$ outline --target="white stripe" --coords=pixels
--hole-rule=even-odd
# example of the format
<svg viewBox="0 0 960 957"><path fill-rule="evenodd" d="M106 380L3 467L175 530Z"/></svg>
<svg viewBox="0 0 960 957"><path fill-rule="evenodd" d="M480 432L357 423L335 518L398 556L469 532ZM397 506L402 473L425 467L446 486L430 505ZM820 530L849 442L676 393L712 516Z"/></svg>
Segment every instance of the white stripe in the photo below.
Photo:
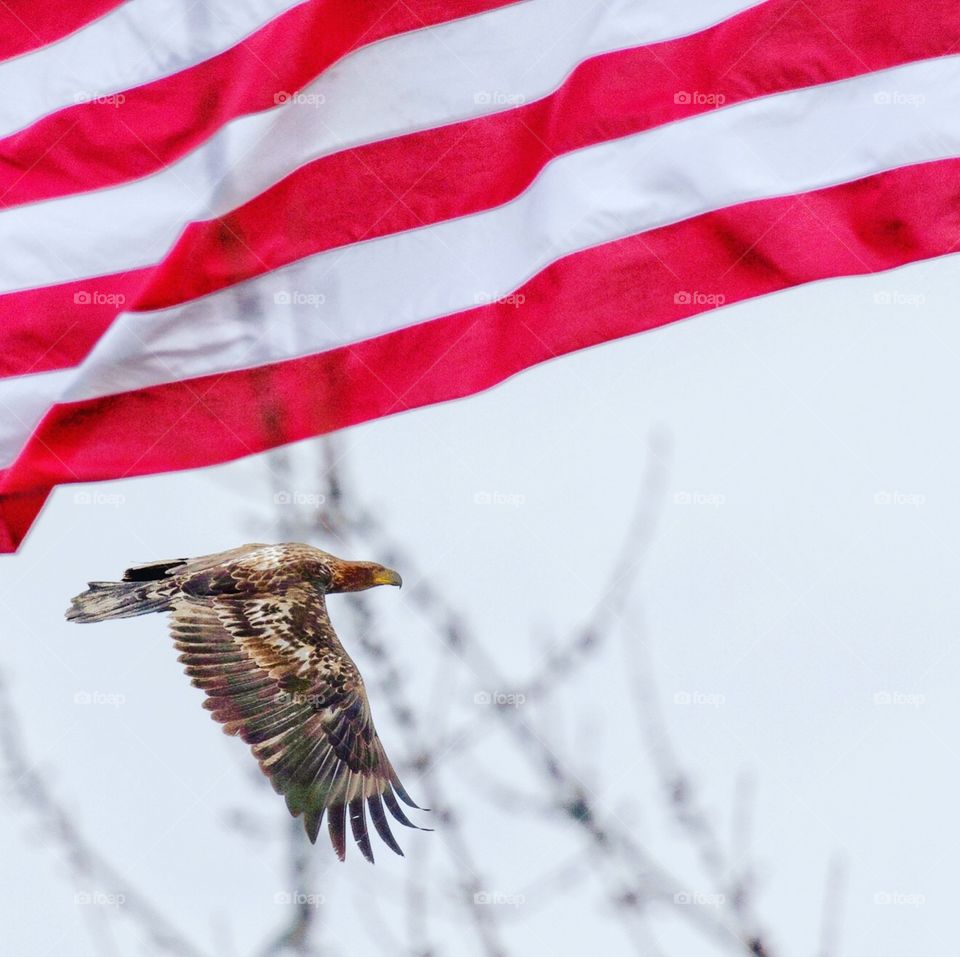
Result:
<svg viewBox="0 0 960 957"><path fill-rule="evenodd" d="M7 135L58 109L131 89L202 62L236 44L281 12L300 4L301 0L144 0L125 4L62 40L0 64L0 89L7 91L0 101L0 136Z"/></svg>
<svg viewBox="0 0 960 957"><path fill-rule="evenodd" d="M300 98L268 112L236 119L190 155L151 177L112 189L60 198L0 212L0 293L151 265L161 259L186 222L218 216L245 202L311 159L357 144L504 110L506 98L528 103L557 87L577 63L597 53L643 44L699 29L744 8L743 0L688 0L680 7L672 0L609 0L601 4L584 4L583 0L533 0L466 19L390 38L362 49L329 70L301 92ZM212 187L211 170L224 170L224 181Z"/></svg>
<svg viewBox="0 0 960 957"><path fill-rule="evenodd" d="M69 386L76 375L76 369L65 369L49 372L21 376L0 381L0 469L10 463L26 438L34 429L48 409Z"/></svg>
<svg viewBox="0 0 960 957"><path fill-rule="evenodd" d="M330 251L184 305L150 313L122 314L75 373L69 390L48 393L48 401L81 399L313 353L377 335L506 295L545 266L568 253L736 203L812 190L904 165L960 155L960 57L953 57L749 102L557 158L522 197L504 206L471 216ZM919 106L904 102L917 94L925 98ZM877 103L877 94L889 94L892 104Z"/></svg>

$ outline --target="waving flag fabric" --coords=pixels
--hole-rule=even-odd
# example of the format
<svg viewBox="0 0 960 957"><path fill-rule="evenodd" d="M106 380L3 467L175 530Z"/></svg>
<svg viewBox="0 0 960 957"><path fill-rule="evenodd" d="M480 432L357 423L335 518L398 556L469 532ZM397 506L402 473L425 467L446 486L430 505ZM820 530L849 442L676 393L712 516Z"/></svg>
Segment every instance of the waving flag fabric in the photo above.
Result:
<svg viewBox="0 0 960 957"><path fill-rule="evenodd" d="M544 359L779 289L826 277L867 273L953 252L960 241L960 6L955 1L843 0L600 0L397 0L244 0L76 2L66 14L50 3L33 0L1 7L0 110L0 550L15 550L55 484L185 469L220 462L395 412L476 392Z"/></svg>

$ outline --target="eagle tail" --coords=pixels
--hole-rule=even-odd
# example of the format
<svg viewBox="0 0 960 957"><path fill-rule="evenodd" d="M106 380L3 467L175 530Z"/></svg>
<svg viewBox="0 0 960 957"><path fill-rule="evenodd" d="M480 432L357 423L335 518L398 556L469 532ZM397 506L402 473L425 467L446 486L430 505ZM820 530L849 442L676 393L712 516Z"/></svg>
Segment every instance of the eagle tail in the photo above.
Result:
<svg viewBox="0 0 960 957"><path fill-rule="evenodd" d="M154 612L169 611L171 607L169 589L159 590L156 582L90 582L88 590L72 599L71 607L66 612L67 620L85 623L132 617Z"/></svg>

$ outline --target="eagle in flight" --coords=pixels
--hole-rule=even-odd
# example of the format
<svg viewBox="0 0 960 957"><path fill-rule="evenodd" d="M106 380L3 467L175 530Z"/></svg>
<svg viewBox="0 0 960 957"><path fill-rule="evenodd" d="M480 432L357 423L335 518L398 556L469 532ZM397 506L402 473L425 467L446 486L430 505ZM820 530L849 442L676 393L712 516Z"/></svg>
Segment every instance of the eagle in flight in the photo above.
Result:
<svg viewBox="0 0 960 957"><path fill-rule="evenodd" d="M171 633L191 682L206 693L204 705L229 735L239 735L249 746L277 792L283 794L292 815L303 815L308 838L315 843L325 812L331 841L339 859L344 860L347 811L353 836L366 860L374 860L367 828L367 809L381 839L398 854L403 855L390 830L383 803L400 823L413 828L396 798L414 808L376 733L361 675L338 639L326 610L326 594L363 590L378 585L402 585L399 574L377 563L346 561L306 544L293 543L276 545L250 544L208 556L154 562L127 569L121 582L91 582L87 591L73 599L66 619L83 623L131 617L153 612L171 612Z"/></svg>

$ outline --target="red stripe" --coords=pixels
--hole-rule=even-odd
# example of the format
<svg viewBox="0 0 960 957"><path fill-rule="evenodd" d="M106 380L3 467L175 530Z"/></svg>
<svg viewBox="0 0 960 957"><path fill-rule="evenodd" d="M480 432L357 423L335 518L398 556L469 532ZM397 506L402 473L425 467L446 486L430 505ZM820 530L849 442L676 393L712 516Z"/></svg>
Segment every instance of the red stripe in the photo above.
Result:
<svg viewBox="0 0 960 957"><path fill-rule="evenodd" d="M519 195L554 155L626 135L712 108L711 104L674 102L676 92L720 93L729 103L951 52L960 34L960 7L951 0L932 0L920 18L893 0L877 0L868 10L857 0L813 1L775 0L694 36L596 57L580 65L551 97L518 109L344 151L312 162L222 219L190 225L164 262L150 269L0 296L0 376L59 368L80 363L119 308L74 316L73 297L79 287L124 294L127 309L158 309L199 296L329 248L491 208ZM439 16L421 1L420 16Z"/></svg>
<svg viewBox="0 0 960 957"><path fill-rule="evenodd" d="M0 295L0 377L37 373L73 366L82 360L113 321L119 311L136 302L152 271L152 266L142 269L85 279L53 286Z"/></svg>
<svg viewBox="0 0 960 957"><path fill-rule="evenodd" d="M18 0L3 0L0 4L0 60L8 59L57 41L122 4L123 0Z"/></svg>
<svg viewBox="0 0 960 957"><path fill-rule="evenodd" d="M201 296L324 250L492 208L519 196L555 156L714 109L715 100L728 104L795 88L833 81L952 51L960 34L960 5L953 0L935 1L920 19L897 0L878 0L867 10L859 0L811 0L807 4L778 0L746 12L704 32L673 41L602 55L582 63L557 91L543 100L506 112L370 144L315 160L221 219L191 224L154 274L136 309L159 309ZM696 93L710 94L713 100L696 102ZM688 93L692 102L677 102L677 93ZM885 29L872 29L875 16Z"/></svg>
<svg viewBox="0 0 960 957"><path fill-rule="evenodd" d="M0 550L17 547L55 483L106 479L189 468L231 460L261 450L397 412L481 391L533 364L610 339L633 334L704 311L718 296L731 303L825 277L869 273L954 251L960 243L960 159L906 167L815 192L739 205L568 256L543 271L518 290L524 302L492 303L319 355L53 407L0 484Z"/></svg>
<svg viewBox="0 0 960 957"><path fill-rule="evenodd" d="M338 60L358 48L389 36L508 5L517 0L460 0L455 6L434 0L408 0L387 5L380 0L310 0L286 12L233 47L197 65L103 101L73 105L41 119L20 132L0 140L0 205L9 206L115 185L153 173L198 147L224 124L241 116L274 107L276 93L297 91Z"/></svg>

